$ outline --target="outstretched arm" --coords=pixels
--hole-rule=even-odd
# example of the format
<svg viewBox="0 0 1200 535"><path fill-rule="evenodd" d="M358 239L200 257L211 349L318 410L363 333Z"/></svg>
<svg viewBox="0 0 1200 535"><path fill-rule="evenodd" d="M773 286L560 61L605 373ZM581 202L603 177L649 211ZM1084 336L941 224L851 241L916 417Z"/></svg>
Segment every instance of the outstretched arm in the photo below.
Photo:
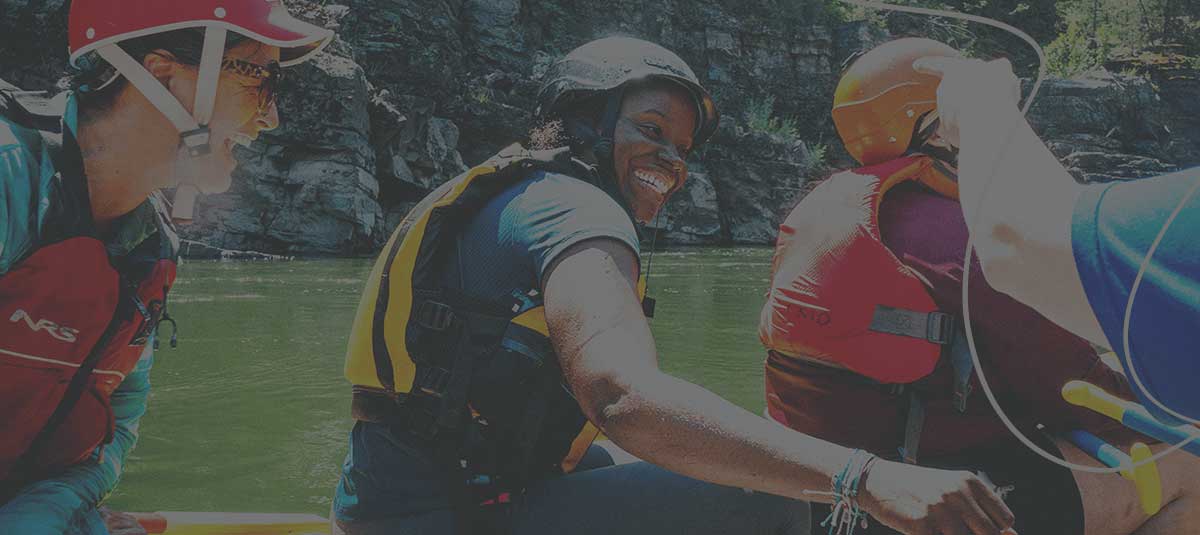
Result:
<svg viewBox="0 0 1200 535"><path fill-rule="evenodd" d="M946 139L960 148L959 173L960 201L974 240L975 251L990 286L1028 305L1071 332L1097 344L1109 345L1085 293L1072 250L1072 218L1077 200L1089 186L1079 185L1039 138L1017 108L1020 86L1007 60L989 62L959 58L924 58L913 65L920 71L943 77L938 93L938 111Z"/></svg>
<svg viewBox="0 0 1200 535"><path fill-rule="evenodd" d="M643 459L686 476L728 486L742 487L808 501L829 501L825 496L804 491L828 492L832 476L843 469L852 454L848 449L786 429L745 411L702 388L659 371L653 338L633 290L637 267L633 251L616 240L600 238L574 244L555 259L544 278L546 314L552 340L567 379L586 415L622 448ZM984 484L970 474L926 469L882 461L870 472L861 501L878 520L910 534L954 533L997 534L1012 524L1012 514Z"/></svg>

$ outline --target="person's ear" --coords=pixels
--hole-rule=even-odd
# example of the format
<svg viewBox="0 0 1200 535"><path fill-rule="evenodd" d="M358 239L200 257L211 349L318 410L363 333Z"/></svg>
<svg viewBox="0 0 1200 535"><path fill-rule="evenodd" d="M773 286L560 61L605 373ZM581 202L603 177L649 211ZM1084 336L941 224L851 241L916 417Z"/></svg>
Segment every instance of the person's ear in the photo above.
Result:
<svg viewBox="0 0 1200 535"><path fill-rule="evenodd" d="M170 53L164 50L155 50L144 57L142 61L144 68L153 76L165 85L168 85L168 80L177 74L182 66Z"/></svg>
<svg viewBox="0 0 1200 535"><path fill-rule="evenodd" d="M594 120L589 117L576 116L563 119L564 129L565 133L572 139L587 144L593 143L599 136L598 129Z"/></svg>

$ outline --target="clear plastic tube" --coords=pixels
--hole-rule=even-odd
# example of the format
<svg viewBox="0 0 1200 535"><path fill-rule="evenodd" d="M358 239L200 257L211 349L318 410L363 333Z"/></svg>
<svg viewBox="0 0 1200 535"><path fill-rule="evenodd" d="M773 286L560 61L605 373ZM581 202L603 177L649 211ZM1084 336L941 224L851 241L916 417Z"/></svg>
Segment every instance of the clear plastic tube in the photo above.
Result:
<svg viewBox="0 0 1200 535"><path fill-rule="evenodd" d="M973 257L976 220L969 223L969 235L964 258L962 291L964 327L970 353L983 390L992 407L1013 436L1033 452L1055 464L1074 471L1103 474L1107 473L1116 474L1125 469L1133 469L1156 461L1186 445L1191 440L1185 440L1151 457L1135 463L1130 467L1104 468L1071 463L1043 449L1017 428L999 403L984 373L973 335L969 299L970 264ZM988 25L1008 32L1022 39L1035 50L1039 59L1038 76L1022 108L1023 116L1028 113L1046 77L1046 56L1041 46L1028 34L1008 24L985 17L946 10L912 7L865 0L841 0L848 4L874 9L909 13L928 16L945 17ZM1123 330L1125 359L1132 378L1140 389L1145 392L1144 387L1132 365L1128 333L1133 303L1145 272L1158 246L1170 225L1186 203L1200 188L1200 180L1197 185L1186 195L1166 222L1142 263L1134 282L1126 308ZM983 182L983 194L980 199L985 198L991 182L995 175L995 166ZM1178 413L1168 408L1147 393L1147 397L1160 408L1176 417L1181 417ZM1002 154L1011 141L1018 125L1011 125L1001 152ZM1184 417L1180 419L1194 423L1198 421ZM977 206L974 213L980 213Z"/></svg>

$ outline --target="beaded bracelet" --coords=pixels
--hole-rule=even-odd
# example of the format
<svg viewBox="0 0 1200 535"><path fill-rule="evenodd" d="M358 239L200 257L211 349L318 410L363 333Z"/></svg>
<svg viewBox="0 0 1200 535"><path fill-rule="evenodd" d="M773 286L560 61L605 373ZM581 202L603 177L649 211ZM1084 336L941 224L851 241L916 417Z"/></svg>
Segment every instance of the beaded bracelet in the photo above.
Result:
<svg viewBox="0 0 1200 535"><path fill-rule="evenodd" d="M842 471L833 477L831 482L833 503L831 512L820 525L828 528L828 535L853 535L857 527L867 528L867 514L857 502L860 484L878 457L863 450L854 450Z"/></svg>

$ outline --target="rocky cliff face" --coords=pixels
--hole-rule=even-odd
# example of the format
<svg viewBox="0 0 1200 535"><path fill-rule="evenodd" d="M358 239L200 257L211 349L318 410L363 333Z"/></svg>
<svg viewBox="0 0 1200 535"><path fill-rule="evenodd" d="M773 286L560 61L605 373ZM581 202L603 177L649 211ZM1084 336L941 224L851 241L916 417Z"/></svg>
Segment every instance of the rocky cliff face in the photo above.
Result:
<svg viewBox="0 0 1200 535"><path fill-rule="evenodd" d="M284 124L239 154L242 163L231 192L204 198L197 223L182 230L185 237L222 248L296 255L370 254L381 245L404 212L426 192L525 135L530 126L539 77L556 57L593 38L618 33L654 40L681 54L714 92L724 116L717 137L693 158L691 178L658 223L661 241L676 243L772 243L778 223L812 180L850 163L841 149L827 112L841 61L853 52L886 39L865 23L837 23L820 2L704 0L616 0L606 3L578 0L343 0L344 5L289 2L298 12L338 28L340 40L318 60L290 71L280 106ZM1159 78L1101 75L1083 81L1050 80L1033 111L1033 121L1059 156L1085 181L1141 177L1200 163L1200 84L1194 71L1181 70ZM30 89L49 88L65 61L65 0L0 0L0 77ZM748 129L745 110L774 96L774 115L795 120L799 131L790 137ZM821 145L829 145L829 154L820 159Z"/></svg>

